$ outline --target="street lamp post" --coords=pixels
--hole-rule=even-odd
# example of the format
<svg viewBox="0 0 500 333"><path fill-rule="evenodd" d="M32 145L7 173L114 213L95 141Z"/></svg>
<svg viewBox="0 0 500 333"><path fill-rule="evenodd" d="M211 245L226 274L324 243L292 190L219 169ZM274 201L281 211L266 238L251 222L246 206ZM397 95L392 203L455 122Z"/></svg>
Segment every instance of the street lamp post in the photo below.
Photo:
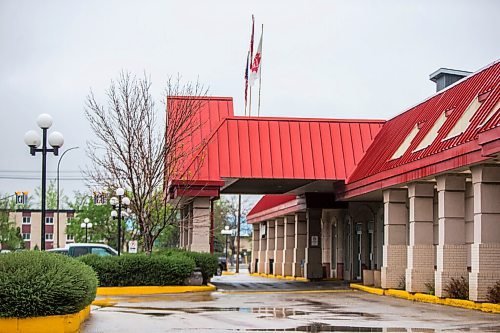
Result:
<svg viewBox="0 0 500 333"><path fill-rule="evenodd" d="M64 151L59 158L57 166L57 203L56 212L57 240L57 247L60 247L60 243L59 214L60 194L59 180L61 179L59 178L60 172L60 164L62 159L65 155L68 152L75 149L79 148L77 145L76 147L72 147Z"/></svg>
<svg viewBox="0 0 500 333"><path fill-rule="evenodd" d="M121 252L121 232L122 208L125 208L130 205L130 199L124 195L125 192L123 188L118 188L115 193L118 198L114 197L110 198L110 202L113 207L113 211L111 213L112 219L118 219L117 246L118 256ZM118 209L118 211L115 210Z"/></svg>
<svg viewBox="0 0 500 333"><path fill-rule="evenodd" d="M225 249L226 263L226 271L228 268L228 236L232 234L232 232L233 231L229 230L229 226L225 226L224 230L221 231L221 234L224 235L225 235L226 239Z"/></svg>
<svg viewBox="0 0 500 333"><path fill-rule="evenodd" d="M59 148L63 146L64 140L63 136L61 133L54 131L48 137L48 142L53 149L47 148L47 132L53 122L52 117L47 114L41 114L37 119L37 124L42 130L42 139L41 141L38 132L31 130L27 132L24 137L24 141L30 148L30 154L34 156L38 152L42 152L42 178L41 201L41 250L45 250L45 226L46 204L46 157L48 152L53 152L57 157ZM42 143L42 148L38 150L38 148Z"/></svg>
<svg viewBox="0 0 500 333"><path fill-rule="evenodd" d="M93 225L90 221L89 218L85 218L84 220L85 221L81 223L81 228L83 229L84 227L85 231L85 243L88 243L88 229L91 229Z"/></svg>

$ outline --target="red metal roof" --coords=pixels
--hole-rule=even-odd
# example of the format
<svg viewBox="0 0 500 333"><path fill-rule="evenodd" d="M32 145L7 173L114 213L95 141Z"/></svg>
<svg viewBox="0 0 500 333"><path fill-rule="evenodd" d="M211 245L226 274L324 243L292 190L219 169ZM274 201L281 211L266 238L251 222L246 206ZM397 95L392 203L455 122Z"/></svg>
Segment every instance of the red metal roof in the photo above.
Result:
<svg viewBox="0 0 500 333"><path fill-rule="evenodd" d="M245 117L227 117L212 134L198 159L203 163L200 168L193 164L189 167L193 170L198 169L197 180L219 180L224 178L295 179L328 180L344 180L354 169L385 122L381 120L352 120L328 119Z"/></svg>
<svg viewBox="0 0 500 333"><path fill-rule="evenodd" d="M199 148L203 148L207 140L218 127L223 119L234 115L233 106L233 100L229 97L205 97L179 96L168 96L167 101L167 113L169 118L174 118L173 112L187 108L196 108L192 121L189 125L193 128L191 133L188 132L183 135L182 142L178 145L185 151L190 153L182 157L182 162L177 167L177 179L187 179L191 182L201 178L193 176L193 173L200 168L195 157L199 155ZM186 102L194 99L201 103Z"/></svg>
<svg viewBox="0 0 500 333"><path fill-rule="evenodd" d="M498 61L465 79L390 120L385 124L358 166L349 178L345 194L347 198L369 192L373 190L395 185L476 163L486 159L481 153L481 145L477 140L480 133L496 128L500 125L500 116L498 112L500 93L500 62ZM470 120L468 127L464 132L451 138L446 138L450 131L455 125L475 98L482 103ZM414 151L439 118L446 111L447 116L436 137L428 147L418 151ZM391 159L394 154L415 126L420 126L419 131L404 154L399 158ZM489 115L496 111L486 123Z"/></svg>
<svg viewBox="0 0 500 333"><path fill-rule="evenodd" d="M258 201L252 209L248 212L247 217L279 205L296 199L296 195L265 195Z"/></svg>

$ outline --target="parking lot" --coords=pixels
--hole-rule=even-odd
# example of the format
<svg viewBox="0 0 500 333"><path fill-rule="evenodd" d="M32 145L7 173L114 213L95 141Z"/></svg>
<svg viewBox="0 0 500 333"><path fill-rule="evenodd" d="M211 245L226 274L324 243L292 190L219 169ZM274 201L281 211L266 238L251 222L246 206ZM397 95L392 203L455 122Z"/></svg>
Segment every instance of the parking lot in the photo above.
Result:
<svg viewBox="0 0 500 333"><path fill-rule="evenodd" d="M241 331L254 332L277 332L281 331L314 332L500 332L500 316L498 315L437 305L419 303L387 297L373 295L351 290L338 283L321 283L313 284L238 275L213 278L213 283L219 286L217 292L205 293L120 297L109 299L109 306L101 307L93 307L92 317L84 324L83 333L112 332L210 332Z"/></svg>

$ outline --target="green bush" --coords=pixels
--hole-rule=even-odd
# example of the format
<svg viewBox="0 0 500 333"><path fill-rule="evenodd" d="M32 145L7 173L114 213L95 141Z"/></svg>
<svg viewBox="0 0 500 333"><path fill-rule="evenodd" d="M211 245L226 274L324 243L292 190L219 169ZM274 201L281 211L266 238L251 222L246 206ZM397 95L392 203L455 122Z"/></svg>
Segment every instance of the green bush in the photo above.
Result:
<svg viewBox="0 0 500 333"><path fill-rule="evenodd" d="M468 300L469 298L469 285L467 280L462 276L459 278L451 278L449 282L445 286L443 289L449 298Z"/></svg>
<svg viewBox="0 0 500 333"><path fill-rule="evenodd" d="M203 284L207 284L212 276L214 276L216 273L218 265L218 259L216 256L209 253L185 252L185 255L195 260L196 267L200 269L202 274L203 280Z"/></svg>
<svg viewBox="0 0 500 333"><path fill-rule="evenodd" d="M0 317L18 317L22 318L76 313L83 309L93 301L96 295L96 289L98 281L95 273L91 268L72 258L62 255L47 252L33 251L25 251L0 255Z"/></svg>
<svg viewBox="0 0 500 333"><path fill-rule="evenodd" d="M214 276L216 273L218 265L218 258L215 254L195 252L188 251L180 249L171 248L167 249L161 249L154 253L156 255L167 256L177 255L181 255L186 257L191 258L195 261L196 268L200 269L203 279L203 284L207 284L212 276Z"/></svg>
<svg viewBox="0 0 500 333"><path fill-rule="evenodd" d="M493 286L488 289L487 298L489 302L494 303L500 303L500 281L497 281Z"/></svg>
<svg viewBox="0 0 500 333"><path fill-rule="evenodd" d="M78 258L83 262L93 268L96 272L99 278L99 285L102 287L127 286L153 286L182 285L187 277L189 277L195 268L195 264L194 260L183 255L173 253L167 256L149 256L145 254L114 256L100 257L96 255L89 255Z"/></svg>

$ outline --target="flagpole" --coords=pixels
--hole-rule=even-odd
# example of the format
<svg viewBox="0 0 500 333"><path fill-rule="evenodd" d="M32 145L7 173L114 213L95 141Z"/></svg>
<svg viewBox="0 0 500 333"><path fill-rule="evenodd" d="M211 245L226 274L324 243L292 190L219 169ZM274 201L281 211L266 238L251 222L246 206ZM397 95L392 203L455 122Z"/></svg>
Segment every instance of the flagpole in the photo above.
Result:
<svg viewBox="0 0 500 333"><path fill-rule="evenodd" d="M249 87L249 101L248 116L251 116L251 112L252 98L252 89L250 85Z"/></svg>
<svg viewBox="0 0 500 333"><path fill-rule="evenodd" d="M259 117L260 116L261 94L261 85L262 67L262 60L260 64L259 75L259 84L258 101L258 112L257 116ZM262 25L262 31L261 35L262 45L263 43L263 23ZM263 45L262 46L263 48ZM262 53L262 50L261 51Z"/></svg>

